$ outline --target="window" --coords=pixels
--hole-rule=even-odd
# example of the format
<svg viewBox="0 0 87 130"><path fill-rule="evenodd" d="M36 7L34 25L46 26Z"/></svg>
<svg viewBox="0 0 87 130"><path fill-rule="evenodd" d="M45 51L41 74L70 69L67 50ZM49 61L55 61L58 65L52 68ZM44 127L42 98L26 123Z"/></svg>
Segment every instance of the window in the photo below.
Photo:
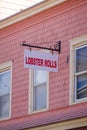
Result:
<svg viewBox="0 0 87 130"><path fill-rule="evenodd" d="M75 102L87 100L87 39L86 41L87 37L87 36L83 36L83 37L73 40L72 39L71 50L71 56L70 60L71 58L70 67L71 65L70 69L71 73L70 78L71 78L70 85L71 89L70 87L71 102Z"/></svg>
<svg viewBox="0 0 87 130"><path fill-rule="evenodd" d="M3 70L1 66L0 73L0 119L7 118L10 116L10 100L11 90L10 92L11 88L11 69L9 67L5 68L4 67L4 63L3 66Z"/></svg>
<svg viewBox="0 0 87 130"><path fill-rule="evenodd" d="M46 109L48 104L47 105L48 100L46 99L48 99L47 94L48 96L48 72L40 70L32 70L32 79L33 77L32 82L32 89L31 87L32 93L32 97L31 95L32 99L32 111L38 111Z"/></svg>
<svg viewBox="0 0 87 130"><path fill-rule="evenodd" d="M82 46L82 47L76 49L76 63L75 78L76 92L76 99L79 99L87 97L87 44L86 46Z"/></svg>

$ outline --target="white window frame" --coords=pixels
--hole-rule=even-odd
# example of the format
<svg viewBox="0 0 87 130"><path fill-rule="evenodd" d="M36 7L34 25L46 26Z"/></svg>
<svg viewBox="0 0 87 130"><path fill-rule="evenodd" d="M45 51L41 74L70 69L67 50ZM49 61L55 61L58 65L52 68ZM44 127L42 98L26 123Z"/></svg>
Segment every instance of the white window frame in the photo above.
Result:
<svg viewBox="0 0 87 130"><path fill-rule="evenodd" d="M75 83L76 84L74 81L75 71L76 68L75 63L75 59L76 61L75 56L75 50L83 46L87 45L87 34L82 36L81 36L77 38L70 40L70 105L73 104L79 103L87 101L87 97L85 98L80 99L76 99L76 88L74 87L76 87Z"/></svg>
<svg viewBox="0 0 87 130"><path fill-rule="evenodd" d="M48 71L47 82L47 108L38 110L33 110L33 78L34 70L30 69L29 72L29 101L28 105L29 103L28 108L29 108L28 111L29 114L36 113L48 110L49 106L49 73Z"/></svg>
<svg viewBox="0 0 87 130"><path fill-rule="evenodd" d="M9 112L9 116L8 117L4 117L0 118L0 121L10 119L11 117L11 106L12 92L12 61L7 61L9 62L1 63L0 66L0 72L2 73L9 70L11 71L11 75L10 88L10 103Z"/></svg>

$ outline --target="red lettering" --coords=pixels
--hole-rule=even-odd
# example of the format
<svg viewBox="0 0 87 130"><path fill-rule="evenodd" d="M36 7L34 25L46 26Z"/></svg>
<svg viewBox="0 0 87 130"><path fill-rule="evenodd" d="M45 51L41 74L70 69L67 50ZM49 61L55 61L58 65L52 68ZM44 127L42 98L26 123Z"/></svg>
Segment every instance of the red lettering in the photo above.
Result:
<svg viewBox="0 0 87 130"><path fill-rule="evenodd" d="M57 67L57 62L56 61L46 60L45 61L45 65L46 67L55 68Z"/></svg>
<svg viewBox="0 0 87 130"><path fill-rule="evenodd" d="M57 66L56 60L54 63L55 66L53 67L56 68Z"/></svg>
<svg viewBox="0 0 87 130"><path fill-rule="evenodd" d="M57 68L57 62L52 60L45 60L37 58L27 57L25 57L25 63L28 64L32 65L43 66L53 68Z"/></svg>
<svg viewBox="0 0 87 130"><path fill-rule="evenodd" d="M43 66L43 59L35 58L29 57L25 57L25 63L28 64L34 65Z"/></svg>

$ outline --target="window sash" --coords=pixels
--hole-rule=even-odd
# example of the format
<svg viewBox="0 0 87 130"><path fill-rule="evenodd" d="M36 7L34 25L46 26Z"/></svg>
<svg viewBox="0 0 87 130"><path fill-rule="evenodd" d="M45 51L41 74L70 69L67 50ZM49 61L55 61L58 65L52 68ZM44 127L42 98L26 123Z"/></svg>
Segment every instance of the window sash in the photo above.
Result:
<svg viewBox="0 0 87 130"><path fill-rule="evenodd" d="M33 100L32 105L33 105L32 109L33 111L37 111L42 110L47 108L47 82L48 72L45 71L45 74L43 70L41 73L43 74L41 75L40 76L39 74L40 78L42 78L46 77L45 78L44 80L41 79L39 83L38 81L37 83L37 80L35 83L35 77L36 79L35 75L35 71L37 71L36 74L37 72L37 76L38 75L38 70L35 70L33 72L33 92L32 90L33 94L32 92L33 96L32 94ZM41 102L41 97L43 99ZM40 72L42 70L39 70Z"/></svg>
<svg viewBox="0 0 87 130"><path fill-rule="evenodd" d="M33 110L38 110L45 109L47 106L47 83L44 83L36 86L34 86L33 91Z"/></svg>
<svg viewBox="0 0 87 130"><path fill-rule="evenodd" d="M9 117L10 113L10 100L11 90L10 92L11 88L11 71L12 70L8 69L9 70L3 69L4 70L0 72L0 76L4 76L1 78L0 87L0 119L7 118ZM5 75L6 73L6 77Z"/></svg>
<svg viewBox="0 0 87 130"><path fill-rule="evenodd" d="M7 70L3 72L0 72L1 79L0 82L0 96L2 96L6 94L9 94L10 92L10 85L11 71L9 70ZM8 75L5 75L6 74ZM4 90L4 91L3 92L3 90Z"/></svg>
<svg viewBox="0 0 87 130"><path fill-rule="evenodd" d="M10 94L5 94L7 95L0 96L0 118L8 117L9 116L9 112L10 102Z"/></svg>
<svg viewBox="0 0 87 130"><path fill-rule="evenodd" d="M83 46L81 46L75 49L75 71L74 75L75 79L74 77L75 81L75 100L85 98L87 97L87 86L81 86L79 89L77 84L79 80L78 78L82 76L83 74L83 76L86 75L87 74L87 70L82 70L78 72L77 69L77 61L76 57L77 55L76 51L83 48L87 47L87 45ZM86 89L86 93L85 91ZM83 78L84 78L85 77L83 77Z"/></svg>
<svg viewBox="0 0 87 130"><path fill-rule="evenodd" d="M36 86L44 83L47 82L47 72L46 71L38 70L34 70L33 75L33 85ZM44 77L42 77L41 73L45 75L43 75ZM43 78L43 80L41 79ZM38 73L39 73L39 74L38 75Z"/></svg>
<svg viewBox="0 0 87 130"><path fill-rule="evenodd" d="M84 65L83 64L84 62L82 62L82 60L85 61L85 59L83 60L84 56L86 58L85 56L87 55L84 55L86 53L86 50L84 50L85 48L87 49L87 45L84 45L84 46L80 46L81 47L75 48L75 73L80 73L81 72L87 71L87 68L82 68L82 67L80 68L81 70L79 70L79 67ZM78 56L79 60L77 60L77 55L80 55L80 56ZM77 64L77 61L82 63L79 63L79 65ZM80 51L80 53L77 52L77 51ZM83 56L81 60L81 56ZM81 50L81 51L80 51ZM85 52L85 53L84 53ZM86 63L87 64L87 63ZM85 66L84 66L85 67Z"/></svg>

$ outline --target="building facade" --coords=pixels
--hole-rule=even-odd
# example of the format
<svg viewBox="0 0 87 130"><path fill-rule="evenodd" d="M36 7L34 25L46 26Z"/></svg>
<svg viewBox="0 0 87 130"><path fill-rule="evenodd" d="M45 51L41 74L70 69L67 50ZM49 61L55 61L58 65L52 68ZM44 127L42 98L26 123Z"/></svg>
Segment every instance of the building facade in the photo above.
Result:
<svg viewBox="0 0 87 130"><path fill-rule="evenodd" d="M0 22L0 68L0 130L45 130L43 129L50 130L65 130L69 129L74 130L87 130L87 0L58 0L54 2L54 0L47 0L33 7L23 11ZM58 56L58 72L52 72L35 69L29 69L24 67L24 52L25 48L31 52L34 50L38 52L50 53L54 56L55 52ZM61 41L61 53L56 52L43 50L34 48L20 46L25 40L27 44L32 44L32 46L37 46L50 48L54 48L54 46L57 42ZM34 59L31 63L37 63L40 65L42 62Z"/></svg>

